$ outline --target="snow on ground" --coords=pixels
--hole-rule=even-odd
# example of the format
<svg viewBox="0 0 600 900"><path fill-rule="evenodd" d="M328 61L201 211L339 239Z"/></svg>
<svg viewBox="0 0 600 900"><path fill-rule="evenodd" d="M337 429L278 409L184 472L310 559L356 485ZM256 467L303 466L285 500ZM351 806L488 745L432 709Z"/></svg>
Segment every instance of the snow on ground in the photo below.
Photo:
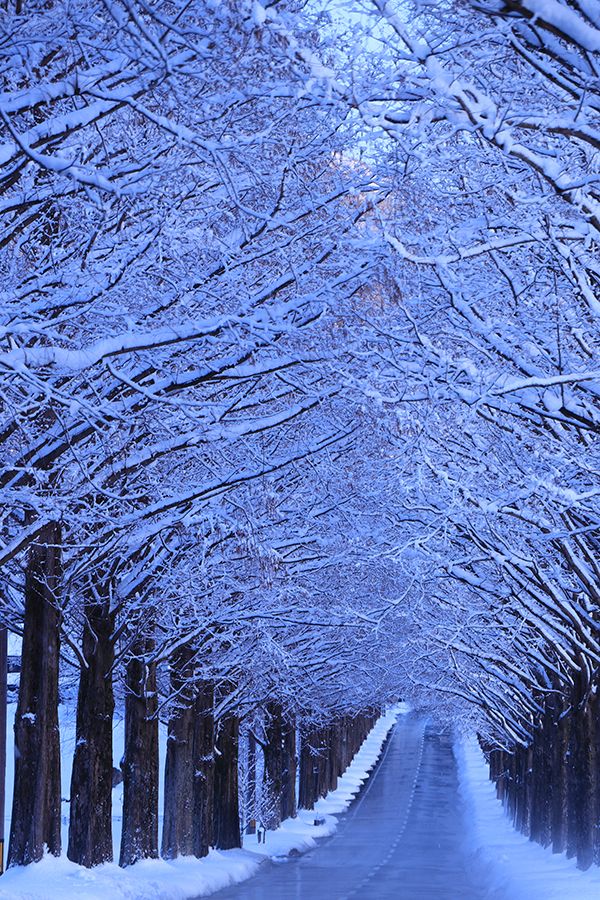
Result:
<svg viewBox="0 0 600 900"><path fill-rule="evenodd" d="M379 719L365 740L348 768L338 781L337 789L318 801L313 811L299 810L296 819L286 819L278 830L267 832L265 843L257 844L257 836L244 836L244 849L270 857L286 856L292 851L304 852L315 846L317 838L328 836L335 831L337 824L336 815L345 811L379 758L386 737L399 714L408 712L409 707L405 704L399 704ZM320 825L313 824L317 821L323 821Z"/></svg>
<svg viewBox="0 0 600 900"><path fill-rule="evenodd" d="M58 859L47 855L39 864L9 869L0 880L0 898L6 900L107 900L183 900L208 894L228 885L244 880L254 874L261 858L242 850L222 852L214 851L204 860L185 858L170 862L162 860L143 861L127 869L121 869L115 864L106 864L90 870L70 862L64 856Z"/></svg>
<svg viewBox="0 0 600 900"><path fill-rule="evenodd" d="M511 900L598 900L600 896L600 869L595 867L585 872L578 870L574 861L543 848L515 830L496 796L495 788L489 778L487 765L475 737L458 742L456 748L462 796L466 806L467 820L471 825L468 841L485 873L491 896L507 897Z"/></svg>
<svg viewBox="0 0 600 900"><path fill-rule="evenodd" d="M399 714L408 711L408 706L401 704L379 719L342 777L338 781L338 788L318 803L313 811L300 810L297 819L288 819L275 831L267 831L265 843L258 844L256 836L245 836L243 850L213 851L204 859L182 858L174 861L148 860L123 870L115 864L107 864L89 870L70 862L64 855L59 859L47 855L39 864L10 869L0 880L0 900L87 900L182 900L207 895L229 885L252 877L266 857L284 857L293 852L304 852L315 845L316 839L332 834L337 825L336 816L347 808L378 759L388 733ZM118 796L114 798L114 827L115 837L120 831L121 808ZM65 721L61 726L67 759L71 734ZM117 747L122 739L122 726L117 726L115 733L115 759L119 759ZM66 765L62 784L68 783L68 771Z"/></svg>

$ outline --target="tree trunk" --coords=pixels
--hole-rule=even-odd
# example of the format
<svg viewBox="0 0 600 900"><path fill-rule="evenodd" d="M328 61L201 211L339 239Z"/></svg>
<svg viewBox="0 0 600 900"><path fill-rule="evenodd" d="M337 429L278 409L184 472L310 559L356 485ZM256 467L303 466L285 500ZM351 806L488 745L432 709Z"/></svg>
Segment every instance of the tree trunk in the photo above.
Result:
<svg viewBox="0 0 600 900"><path fill-rule="evenodd" d="M164 815L161 853L165 859L173 859L180 855L188 856L193 854L193 808L194 764L193 759L194 713L191 681L192 673L191 661L193 654L190 647L181 647L171 659L171 689L178 702L178 708L174 709L169 721L165 772Z"/></svg>
<svg viewBox="0 0 600 900"><path fill-rule="evenodd" d="M516 747L507 755L506 762L506 809L508 816L512 819L514 824L516 813L516 797L517 793L516 772L516 765L518 749Z"/></svg>
<svg viewBox="0 0 600 900"><path fill-rule="evenodd" d="M552 739L552 761L553 783L551 805L552 839L553 853L561 853L565 851L567 840L567 804L568 800L567 781L568 753L570 721L564 710L565 702L560 696L557 701L557 710Z"/></svg>
<svg viewBox="0 0 600 900"><path fill-rule="evenodd" d="M583 767L582 762L581 743L585 738L582 727L583 719L581 707L583 702L582 697L582 679L580 674L576 673L574 677L575 684L571 696L571 708L569 712L569 737L567 755L567 834L566 851L567 857L577 857L581 836L581 818L585 811L586 801L582 771Z"/></svg>
<svg viewBox="0 0 600 900"><path fill-rule="evenodd" d="M595 751L594 780L594 799L595 819L597 823L600 823L600 694L598 693L600 689L598 673L596 674L593 682L591 695L593 700L592 713L592 721L593 725L592 740ZM600 865L600 827L594 828L593 855L593 860L595 865Z"/></svg>
<svg viewBox="0 0 600 900"><path fill-rule="evenodd" d="M215 770L214 749L214 689L212 681L203 681L198 685L194 708L193 759L194 776L193 789L193 854L199 858L206 856L214 843L214 774Z"/></svg>
<svg viewBox="0 0 600 900"><path fill-rule="evenodd" d="M57 523L49 523L31 547L27 562L25 590L25 610L22 661L17 711L14 725L16 753L13 806L8 865L23 865L42 859L45 845L53 855L61 855L61 810L60 745L58 715L58 688L60 633L60 615L57 602L61 575L61 529Z"/></svg>
<svg viewBox="0 0 600 900"><path fill-rule="evenodd" d="M599 756L598 747L596 743L596 722L598 715L598 699L596 694L590 693L583 712L583 743L580 749L582 756L583 778L583 789L586 800L582 816L582 837L578 852L578 866L585 870L594 863L596 835L600 824L600 808L597 803L599 771L598 773Z"/></svg>
<svg viewBox="0 0 600 900"><path fill-rule="evenodd" d="M314 787L315 783L315 763L312 751L311 740L313 732L304 726L300 733L300 760L299 793L298 804L301 809L313 810L316 799Z"/></svg>
<svg viewBox="0 0 600 900"><path fill-rule="evenodd" d="M313 746L315 781L315 801L325 796L327 792L325 784L327 773L327 760L328 756L327 743L327 727L323 726L315 731L314 736L315 742Z"/></svg>
<svg viewBox="0 0 600 900"><path fill-rule="evenodd" d="M281 820L296 817L296 777L297 769L296 746L296 728L294 719L286 719L283 724L282 761L282 783L280 812Z"/></svg>
<svg viewBox="0 0 600 900"><path fill-rule="evenodd" d="M596 750L594 742L593 702L591 696L583 699L579 706L573 712L574 721L572 726L574 737L572 744L573 813L569 816L571 837L570 843L576 855L578 868L587 869L592 864L594 852L594 832L597 827L595 802L596 762Z"/></svg>
<svg viewBox="0 0 600 900"><path fill-rule="evenodd" d="M5 810L6 766L7 760L6 756L7 730L7 665L8 661L7 650L8 633L6 628L0 624L0 875L4 874L5 862Z"/></svg>
<svg viewBox="0 0 600 900"><path fill-rule="evenodd" d="M246 800L249 817L251 821L246 824L246 834L254 834L256 830L256 826L255 822L256 818L257 796L257 780L256 739L254 734L251 729L248 736L248 764L247 787L247 796Z"/></svg>
<svg viewBox="0 0 600 900"><path fill-rule="evenodd" d="M159 774L156 664L146 662L155 647L151 639L140 639L133 648L133 657L128 661L126 677L125 718L125 750L121 765L124 780L123 821L119 864L124 867L132 864L141 859L158 858L158 784Z"/></svg>
<svg viewBox="0 0 600 900"><path fill-rule="evenodd" d="M334 720L330 725L328 731L328 739L327 744L328 748L327 767L327 778L326 793L336 790L338 778L341 773L340 768L340 748L341 744L339 720Z"/></svg>
<svg viewBox="0 0 600 900"><path fill-rule="evenodd" d="M496 792L497 796L504 804L506 795L506 775L505 754L503 750L492 747L489 752L489 760L490 778L494 783L496 787Z"/></svg>
<svg viewBox="0 0 600 900"><path fill-rule="evenodd" d="M112 771L113 767L112 744L114 701L112 674L114 659L113 633L114 629L114 618L107 600L103 602L94 601L86 603L82 649L86 663L81 669L77 707L76 742L72 774L68 858L81 865L91 867L113 860L112 835Z"/></svg>
<svg viewBox="0 0 600 900"><path fill-rule="evenodd" d="M532 753L531 746L526 747L518 747L515 751L516 772L515 785L515 816L514 820L516 829L527 836L530 832L530 797L531 793L530 786L531 779L530 774Z"/></svg>
<svg viewBox="0 0 600 900"><path fill-rule="evenodd" d="M346 716L342 720L341 753L341 772L343 773L349 765L355 752L353 744L354 732L354 719Z"/></svg>
<svg viewBox="0 0 600 900"><path fill-rule="evenodd" d="M238 781L238 757L239 719L233 715L229 715L218 722L217 730L216 753L214 776L214 824L215 848L224 850L241 847L241 840L239 816Z"/></svg>
<svg viewBox="0 0 600 900"><path fill-rule="evenodd" d="M552 720L546 711L534 733L532 749L531 798L531 825L530 838L545 847L549 845L551 840L551 820L550 816L551 806L552 778L549 738L552 734Z"/></svg>
<svg viewBox="0 0 600 900"><path fill-rule="evenodd" d="M313 809L318 799L325 796L327 792L326 781L328 752L326 743L327 729L323 727L303 730L301 737L300 808Z"/></svg>
<svg viewBox="0 0 600 900"><path fill-rule="evenodd" d="M265 706L265 744L263 749L264 755L264 774L265 786L269 800L267 808L268 812L263 823L266 829L275 830L281 823L281 800L283 781L283 711L280 703L270 702Z"/></svg>

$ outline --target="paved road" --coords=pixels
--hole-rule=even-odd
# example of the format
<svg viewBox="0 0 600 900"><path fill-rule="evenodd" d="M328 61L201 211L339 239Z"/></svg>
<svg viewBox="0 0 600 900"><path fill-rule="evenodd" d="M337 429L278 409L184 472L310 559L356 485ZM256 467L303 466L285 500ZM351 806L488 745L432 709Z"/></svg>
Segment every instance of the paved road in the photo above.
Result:
<svg viewBox="0 0 600 900"><path fill-rule="evenodd" d="M480 900L490 898L463 846L464 828L451 737L411 714L400 719L393 731L380 764L347 814L343 816L334 836L322 842L310 853L288 862L267 864L254 879L212 895L217 900L353 900Z"/></svg>

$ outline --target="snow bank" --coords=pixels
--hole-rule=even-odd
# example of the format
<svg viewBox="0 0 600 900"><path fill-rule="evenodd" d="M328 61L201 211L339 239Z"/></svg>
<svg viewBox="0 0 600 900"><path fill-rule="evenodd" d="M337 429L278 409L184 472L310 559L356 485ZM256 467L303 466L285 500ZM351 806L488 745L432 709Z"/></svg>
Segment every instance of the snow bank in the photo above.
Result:
<svg viewBox="0 0 600 900"><path fill-rule="evenodd" d="M173 861L155 860L141 862L127 869L121 869L115 864L106 864L89 870L68 861L65 857L57 858L47 856L38 864L10 869L0 880L0 899L5 900L56 900L61 897L67 900L116 900L183 900L208 894L254 875L261 859L243 850L223 851L214 851L204 860L184 858Z"/></svg>
<svg viewBox="0 0 600 900"><path fill-rule="evenodd" d="M514 900L597 900L600 896L600 869L594 868L584 872L577 869L575 862L541 847L516 831L505 814L501 802L497 799L494 786L489 778L487 765L475 737L458 742L455 749L458 763L461 791L466 808L466 820L470 825L470 832L467 838L478 862L485 871L485 880L490 888L490 894L495 891Z"/></svg>
<svg viewBox="0 0 600 900"><path fill-rule="evenodd" d="M243 850L212 851L206 859L182 858L174 861L147 860L123 870L115 864L107 864L88 870L65 859L47 856L38 864L10 869L0 880L0 900L55 900L59 897L68 900L147 900L185 900L206 895L253 876L266 858L286 856L293 852L301 853L315 846L317 839L332 834L337 826L336 816L348 807L379 758L386 738L398 715L408 711L408 706L401 704L378 720L344 774L338 781L337 789L317 803L314 811L300 810L296 819L287 819L276 831L267 831L265 843L257 844L257 836L245 836Z"/></svg>

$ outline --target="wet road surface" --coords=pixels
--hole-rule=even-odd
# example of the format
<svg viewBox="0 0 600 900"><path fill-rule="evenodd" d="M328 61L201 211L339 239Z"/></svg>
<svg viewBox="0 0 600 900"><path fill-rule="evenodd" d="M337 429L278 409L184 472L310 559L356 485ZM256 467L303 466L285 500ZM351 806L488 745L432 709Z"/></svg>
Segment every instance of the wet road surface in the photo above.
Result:
<svg viewBox="0 0 600 900"><path fill-rule="evenodd" d="M258 876L212 895L218 900L355 900L491 900L481 877L463 845L465 829L451 737L415 716L409 715L401 718L393 730L377 768L347 813L341 816L337 832L301 858L263 865ZM493 900L501 900L495 892Z"/></svg>

